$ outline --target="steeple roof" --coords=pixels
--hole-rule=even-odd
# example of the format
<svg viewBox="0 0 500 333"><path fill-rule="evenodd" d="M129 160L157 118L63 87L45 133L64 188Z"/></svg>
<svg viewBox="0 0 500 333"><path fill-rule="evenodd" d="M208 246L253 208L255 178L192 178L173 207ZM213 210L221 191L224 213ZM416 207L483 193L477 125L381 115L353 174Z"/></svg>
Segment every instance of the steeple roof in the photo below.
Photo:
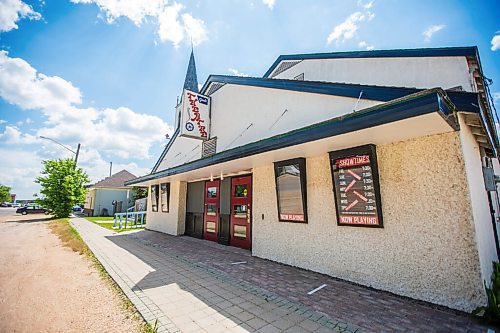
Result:
<svg viewBox="0 0 500 333"><path fill-rule="evenodd" d="M192 50L188 66L184 84L183 88L197 93L199 92L198 85L196 69L194 54L194 50Z"/></svg>

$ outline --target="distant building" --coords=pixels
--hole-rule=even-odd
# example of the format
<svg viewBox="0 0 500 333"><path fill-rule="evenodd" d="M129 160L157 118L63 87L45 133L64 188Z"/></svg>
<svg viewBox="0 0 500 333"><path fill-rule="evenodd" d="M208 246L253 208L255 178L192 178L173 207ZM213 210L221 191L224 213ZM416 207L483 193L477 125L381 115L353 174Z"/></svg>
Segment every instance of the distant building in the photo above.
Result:
<svg viewBox="0 0 500 333"><path fill-rule="evenodd" d="M10 194L11 196L11 198L10 202L15 203L16 203L16 194Z"/></svg>
<svg viewBox="0 0 500 333"><path fill-rule="evenodd" d="M484 281L489 285L493 261L497 261L499 248L496 222L499 218L498 196L495 183L499 148L488 88L476 46L448 48L385 50L287 55L279 56L262 78L210 75L200 92L195 84L194 58L192 54L181 100L176 109L176 130L150 174L128 181L128 185L149 186L148 229L175 235L187 235L251 250L252 255L296 266L375 288L469 312L486 301Z"/></svg>
<svg viewBox="0 0 500 333"><path fill-rule="evenodd" d="M94 184L86 186L87 190L84 208L84 211L87 216L111 216L115 213L125 212L126 209L133 206L133 197L131 188L124 185L125 182L137 177L126 170L123 170Z"/></svg>

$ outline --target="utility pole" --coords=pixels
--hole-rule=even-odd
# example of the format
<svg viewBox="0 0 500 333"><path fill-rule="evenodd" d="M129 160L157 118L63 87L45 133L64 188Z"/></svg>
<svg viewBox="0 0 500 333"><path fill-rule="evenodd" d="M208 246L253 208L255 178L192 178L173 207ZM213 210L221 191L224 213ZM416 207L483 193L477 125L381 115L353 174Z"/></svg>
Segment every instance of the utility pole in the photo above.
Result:
<svg viewBox="0 0 500 333"><path fill-rule="evenodd" d="M81 145L79 142L77 149L77 151L76 152L59 142L51 138L46 137L42 136L38 136L42 139L45 139L53 142L59 145L76 155L75 158L74 169L76 169L77 162Z"/></svg>
<svg viewBox="0 0 500 333"><path fill-rule="evenodd" d="M79 142L78 145L76 153L74 168L76 169L77 162L78 158L81 145Z"/></svg>

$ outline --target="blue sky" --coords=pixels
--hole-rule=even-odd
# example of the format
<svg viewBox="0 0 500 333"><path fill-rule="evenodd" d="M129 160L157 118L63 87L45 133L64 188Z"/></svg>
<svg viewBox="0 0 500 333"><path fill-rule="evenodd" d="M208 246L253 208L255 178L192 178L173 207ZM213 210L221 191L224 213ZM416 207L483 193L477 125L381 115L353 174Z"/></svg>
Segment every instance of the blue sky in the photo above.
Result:
<svg viewBox="0 0 500 333"><path fill-rule="evenodd" d="M199 83L203 83L210 74L262 76L280 54L331 52L336 51L478 45L485 75L493 80L492 91L500 102L500 1L408 1L386 0L364 1L321 1L261 0L247 1L225 0L211 1L119 0L48 0L42 1L0 0L0 183L11 186L19 198L29 198L39 190L33 180L41 170L41 161L48 158L71 157L71 153L50 142L37 137L41 135L53 138L74 149L80 141L82 148L79 163L95 181L107 176L110 160L114 165L115 172L125 168L139 176L150 171L166 143L164 134L172 132L176 98L180 95L193 40Z"/></svg>

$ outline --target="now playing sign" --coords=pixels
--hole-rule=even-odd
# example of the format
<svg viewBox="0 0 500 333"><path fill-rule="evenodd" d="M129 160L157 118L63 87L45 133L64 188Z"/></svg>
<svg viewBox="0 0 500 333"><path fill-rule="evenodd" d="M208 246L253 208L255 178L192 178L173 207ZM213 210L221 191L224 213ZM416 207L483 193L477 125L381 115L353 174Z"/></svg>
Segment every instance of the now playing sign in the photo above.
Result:
<svg viewBox="0 0 500 333"><path fill-rule="evenodd" d="M381 213L379 180L375 145L365 145L357 147L331 152L329 154L333 181L338 225L350 226L383 227Z"/></svg>

